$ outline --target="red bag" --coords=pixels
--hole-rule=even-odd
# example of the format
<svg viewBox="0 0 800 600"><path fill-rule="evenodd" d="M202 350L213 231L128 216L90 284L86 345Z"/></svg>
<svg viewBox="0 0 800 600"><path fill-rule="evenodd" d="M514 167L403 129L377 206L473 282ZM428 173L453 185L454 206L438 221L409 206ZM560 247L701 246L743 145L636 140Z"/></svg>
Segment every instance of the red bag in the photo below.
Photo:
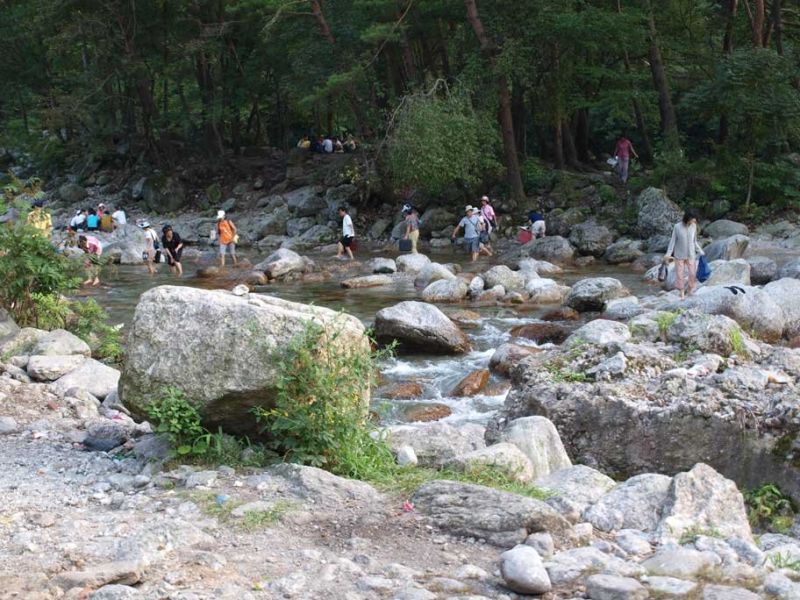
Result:
<svg viewBox="0 0 800 600"><path fill-rule="evenodd" d="M350 247L351 251L355 252L359 249L358 248L357 238L353 238L351 242Z"/></svg>
<svg viewBox="0 0 800 600"><path fill-rule="evenodd" d="M523 245L529 243L533 238L533 233L526 229L522 229L519 233L517 239L518 242Z"/></svg>

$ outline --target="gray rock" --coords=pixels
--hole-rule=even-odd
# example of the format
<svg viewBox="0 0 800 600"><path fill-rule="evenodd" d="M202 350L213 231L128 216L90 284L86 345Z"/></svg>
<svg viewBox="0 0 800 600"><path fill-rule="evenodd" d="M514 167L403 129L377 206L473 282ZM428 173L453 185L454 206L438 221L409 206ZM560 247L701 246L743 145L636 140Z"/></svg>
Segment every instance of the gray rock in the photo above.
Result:
<svg viewBox="0 0 800 600"><path fill-rule="evenodd" d="M240 297L225 291L209 291L185 287L161 286L150 290L141 296L130 328L125 363L119 391L123 403L136 414L145 414L147 406L168 387L180 389L193 401L207 423L212 427L221 426L227 431L252 435L256 426L251 411L254 406L270 406L275 399L277 368L275 357L313 321L327 332L320 341L320 347L347 349L367 349L368 343L362 323L353 317L331 310L259 295ZM236 332L235 352L231 352L231 332ZM335 339L323 339L335 333ZM369 388L364 388L366 402Z"/></svg>
<svg viewBox="0 0 800 600"><path fill-rule="evenodd" d="M489 543L506 548L521 543L533 532L548 532L557 537L562 537L570 525L559 514L546 504L538 500L481 486L451 481L431 481L424 484L414 495L412 499L416 507L421 513L429 516L434 524L443 531L454 535L484 539Z"/></svg>
<svg viewBox="0 0 800 600"><path fill-rule="evenodd" d="M534 481L535 486L544 490L554 492L556 496L552 500L569 503L570 507L580 515L590 506L596 502L617 484L613 480L596 470L584 465L574 465L551 473ZM547 502L552 504L548 498ZM554 505L558 508L558 504Z"/></svg>
<svg viewBox="0 0 800 600"><path fill-rule="evenodd" d="M790 261L785 264L780 268L779 273L779 278L791 278L800 279L800 257Z"/></svg>
<svg viewBox="0 0 800 600"><path fill-rule="evenodd" d="M753 285L764 285L776 279L778 274L778 267L776 262L770 258L762 256L747 257L747 261L750 266L750 278Z"/></svg>
<svg viewBox="0 0 800 600"><path fill-rule="evenodd" d="M603 255L604 260L608 263L614 265L633 262L644 255L642 248L642 242L637 240L619 240L608 247Z"/></svg>
<svg viewBox="0 0 800 600"><path fill-rule="evenodd" d="M768 574L764 581L764 591L768 594L775 596L780 600L796 600L800 599L800 584L794 582L783 574L776 572Z"/></svg>
<svg viewBox="0 0 800 600"><path fill-rule="evenodd" d="M784 320L784 329L783 333L785 337L790 339L800 335L800 302L797 301L800 296L800 279L788 278L783 278L767 284L764 288L764 293L777 305L782 309Z"/></svg>
<svg viewBox="0 0 800 600"><path fill-rule="evenodd" d="M504 265L496 265L482 275L486 287L491 288L497 285L501 285L506 291L519 291L523 289L525 285L525 277L519 272L513 271L508 267Z"/></svg>
<svg viewBox="0 0 800 600"><path fill-rule="evenodd" d="M142 202L145 208L150 211L161 214L171 213L176 211L182 207L186 201L186 193L183 185L176 177L169 177L162 175L152 175L145 178L142 184L141 191Z"/></svg>
<svg viewBox="0 0 800 600"><path fill-rule="evenodd" d="M298 241L304 244L316 245L330 243L335 241L338 239L337 234L335 231L326 225L316 224L304 232L300 236Z"/></svg>
<svg viewBox="0 0 800 600"><path fill-rule="evenodd" d="M603 314L604 318L621 321L627 321L645 312L646 309L640 304L638 298L634 296L630 296L609 301Z"/></svg>
<svg viewBox="0 0 800 600"><path fill-rule="evenodd" d="M290 218L289 210L286 206L282 205L276 208L261 221L258 223L259 239L272 235L279 236L287 235L287 225Z"/></svg>
<svg viewBox="0 0 800 600"><path fill-rule="evenodd" d="M707 585L703 591L703 600L760 600L761 596L744 588L716 585Z"/></svg>
<svg viewBox="0 0 800 600"><path fill-rule="evenodd" d="M65 183L58 188L58 195L66 204L75 204L81 202L87 195L86 189L75 183Z"/></svg>
<svg viewBox="0 0 800 600"><path fill-rule="evenodd" d="M207 470L203 471L192 472L186 479L186 487L190 489L200 487L210 487L214 485L218 477L217 471L211 470Z"/></svg>
<svg viewBox="0 0 800 600"><path fill-rule="evenodd" d="M422 291L421 296L422 300L426 302L438 302L442 303L459 302L466 298L468 291L467 285L460 277L446 280L441 279L431 283Z"/></svg>
<svg viewBox="0 0 800 600"><path fill-rule="evenodd" d="M711 552L701 552L688 548L677 546L668 546L659 548L654 556L643 561L641 565L649 575L672 577L682 579L693 579L710 569L720 564L721 560L717 555Z"/></svg>
<svg viewBox="0 0 800 600"><path fill-rule="evenodd" d="M574 255L574 248L570 245L569 241L559 236L549 236L533 240L521 248L524 257L557 264L561 264L572 261Z"/></svg>
<svg viewBox="0 0 800 600"><path fill-rule="evenodd" d="M559 304L563 302L570 292L570 287L558 284L555 280L545 278L540 278L536 279L529 279L525 286L525 291L529 296L530 303L541 304Z"/></svg>
<svg viewBox="0 0 800 600"><path fill-rule="evenodd" d="M481 426L474 424L464 424L457 426L439 422L435 422L427 424L392 426L386 430L387 436L387 442L396 452L405 447L412 447L419 462L424 466L434 466L439 467L459 457L485 448L484 434L486 430Z"/></svg>
<svg viewBox="0 0 800 600"><path fill-rule="evenodd" d="M652 546L649 540L649 535L638 530L624 529L616 533L614 539L615 544L629 555L638 556L646 555L652 553Z"/></svg>
<svg viewBox="0 0 800 600"><path fill-rule="evenodd" d="M697 347L700 351L713 353L727 356L733 353L733 338L741 332L737 323L728 317L719 315L708 315L695 310L689 310L677 316L667 328L666 337L669 341L687 346Z"/></svg>
<svg viewBox="0 0 800 600"><path fill-rule="evenodd" d="M742 235L747 236L749 233L749 229L747 225L729 220L722 219L713 222L703 228L703 233L713 239L717 239L728 238L735 235Z"/></svg>
<svg viewBox="0 0 800 600"><path fill-rule="evenodd" d="M279 490L285 491L315 507L329 506L327 507L344 506L356 502L366 505L380 501L380 496L376 489L367 483L334 475L324 470L313 467L294 464L284 463L269 468L264 476L255 476L257 481L267 477L266 486L255 486L277 494ZM268 493L261 496L268 497Z"/></svg>
<svg viewBox="0 0 800 600"><path fill-rule="evenodd" d="M135 588L129 586L112 584L104 586L93 592L89 595L89 600L136 600L143 597L140 591Z"/></svg>
<svg viewBox="0 0 800 600"><path fill-rule="evenodd" d="M346 279L341 282L341 286L345 288L352 289L378 287L393 285L397 280L390 275L380 274L376 274Z"/></svg>
<svg viewBox="0 0 800 600"><path fill-rule="evenodd" d="M388 343L394 340L398 341L402 350L414 350L432 353L457 354L469 351L470 344L466 336L443 312L433 305L421 302L405 301L391 307L382 309L376 314L374 327L376 339L382 343Z"/></svg>
<svg viewBox="0 0 800 600"><path fill-rule="evenodd" d="M263 261L254 266L253 269L257 271L263 271L270 279L279 279L295 273L304 273L307 269L307 262L302 256L291 250L284 248L280 248L271 254Z"/></svg>
<svg viewBox="0 0 800 600"><path fill-rule="evenodd" d="M55 356L81 355L87 357L91 355L91 351L88 344L73 334L63 329L56 329L41 337L31 350L30 354L34 355Z"/></svg>
<svg viewBox="0 0 800 600"><path fill-rule="evenodd" d="M553 588L540 556L534 548L526 545L519 545L514 548L500 555L500 571L506 587L517 593L539 595L548 592Z"/></svg>
<svg viewBox="0 0 800 600"><path fill-rule="evenodd" d="M313 186L307 186L295 190L289 193L284 195L284 199L291 213L298 217L314 217L322 211L327 209L327 204L323 198L319 195L319 190Z"/></svg>
<svg viewBox="0 0 800 600"><path fill-rule="evenodd" d="M485 286L485 282L482 277L478 276L473 277L468 286L468 293L470 297L475 298L479 296L483 291Z"/></svg>
<svg viewBox="0 0 800 600"><path fill-rule="evenodd" d="M688 581L671 577L653 576L646 576L642 580L646 587L652 592L654 597L660 598L661 597L673 599L695 598L695 593L698 588L698 584L692 581Z"/></svg>
<svg viewBox="0 0 800 600"><path fill-rule="evenodd" d="M79 367L86 360L85 356L76 354L77 355L61 356L35 355L30 357L27 364L27 371L29 376L36 381L50 382L56 380Z"/></svg>
<svg viewBox="0 0 800 600"><path fill-rule="evenodd" d="M711 262L709 266L712 274L704 284L709 286L720 285L741 285L748 286L751 284L750 271L750 264L742 258L729 261L719 260Z"/></svg>
<svg viewBox="0 0 800 600"><path fill-rule="evenodd" d="M636 563L629 563L619 558L604 553L593 547L581 547L560 552L554 555L545 565L553 585L558 586L570 584L588 575L595 574L601 572L606 574L627 577L636 577L644 572Z"/></svg>
<svg viewBox="0 0 800 600"><path fill-rule="evenodd" d="M127 442L131 434L131 430L120 422L107 420L102 420L92 423L87 429L87 434L83 442L84 446L91 450L106 452L118 447Z"/></svg>
<svg viewBox="0 0 800 600"><path fill-rule="evenodd" d="M427 209L423 212L420 218L420 230L422 235L428 235L432 232L441 230L448 226L455 225L459 218L453 213L444 208L436 207Z"/></svg>
<svg viewBox="0 0 800 600"><path fill-rule="evenodd" d="M600 277L581 280L574 284L565 302L566 305L580 312L601 312L605 310L608 301L630 295L627 289L617 279L606 277Z"/></svg>
<svg viewBox="0 0 800 600"><path fill-rule="evenodd" d="M567 347L578 347L585 344L602 346L612 344L621 344L627 341L631 338L631 333L628 327L623 323L602 319L596 319L587 323L573 332L567 339L564 344Z"/></svg>
<svg viewBox="0 0 800 600"><path fill-rule="evenodd" d="M734 235L727 238L718 240L713 242L703 249L708 263L718 260L730 261L735 259L742 258L749 244L749 237L742 235Z"/></svg>
<svg viewBox="0 0 800 600"><path fill-rule="evenodd" d="M19 333L20 329L5 309L0 308L0 343L6 342L14 338Z"/></svg>
<svg viewBox="0 0 800 600"><path fill-rule="evenodd" d="M417 275L414 281L415 286L424 287L428 285L429 283L440 280L450 280L455 279L456 275L449 269L446 266L439 263L432 262L425 265Z"/></svg>
<svg viewBox="0 0 800 600"><path fill-rule="evenodd" d="M548 559L553 555L555 547L553 538L548 532L539 532L529 535L524 544L534 548L542 559Z"/></svg>
<svg viewBox="0 0 800 600"><path fill-rule="evenodd" d="M580 223L572 227L569 238L570 243L577 249L580 254L598 257L602 256L614 240L614 236L608 228L591 220Z"/></svg>
<svg viewBox="0 0 800 600"><path fill-rule="evenodd" d="M104 399L111 393L117 390L121 374L118 370L93 359L86 359L76 368L52 383L51 388L56 394L63 395L74 387L87 391L98 399Z"/></svg>
<svg viewBox="0 0 800 600"><path fill-rule="evenodd" d="M490 359L489 366L492 371L504 375L509 375L514 367L522 360L534 354L537 350L534 348L511 343L506 343L500 345L495 351Z"/></svg>
<svg viewBox="0 0 800 600"><path fill-rule="evenodd" d="M427 264L431 262L427 256L422 254L403 254L395 259L398 272L405 272L413 274L419 273Z"/></svg>
<svg viewBox="0 0 800 600"><path fill-rule="evenodd" d="M397 272L397 265L393 259L377 257L373 259L368 263L367 267L372 273L379 274L391 274Z"/></svg>
<svg viewBox="0 0 800 600"><path fill-rule="evenodd" d="M605 495L596 503L585 511L583 518L599 530L607 532L624 529L636 529L647 532L655 531L661 519L663 507L671 484L671 478L657 474L644 474L633 477L618 485Z"/></svg>
<svg viewBox="0 0 800 600"><path fill-rule="evenodd" d="M0 435L6 435L10 434L15 433L19 430L19 426L14 418L9 416L0 416Z"/></svg>
<svg viewBox="0 0 800 600"><path fill-rule="evenodd" d="M288 219L286 223L286 235L293 238L302 236L306 232L316 225L316 219L307 215L306 217L297 217Z"/></svg>
<svg viewBox="0 0 800 600"><path fill-rule="evenodd" d="M449 462L448 466L461 470L467 469L471 466L486 465L493 467L507 474L513 479L523 482L529 482L533 480L534 474L533 466L527 456L515 445L503 442L460 455Z"/></svg>
<svg viewBox="0 0 800 600"><path fill-rule="evenodd" d="M419 462L413 447L409 446L401 446L396 453L396 459L399 466L416 466Z"/></svg>
<svg viewBox="0 0 800 600"><path fill-rule="evenodd" d="M636 201L638 211L637 224L637 232L641 238L646 239L656 236L669 236L675 223L681 219L683 213L679 207L668 198L664 190L651 187L644 190L638 197Z"/></svg>
<svg viewBox="0 0 800 600"><path fill-rule="evenodd" d="M510 422L498 435L498 441L512 444L518 447L530 461L532 468L532 478L537 480L559 470L573 466L565 450L563 444L555 427L547 418L536 416L516 419Z"/></svg>
<svg viewBox="0 0 800 600"><path fill-rule="evenodd" d="M659 524L657 534L663 538L671 537L679 540L683 534L692 529L704 529L717 532L726 539L731 536L752 542L752 534L748 520L743 497L734 482L725 478L708 465L699 462L694 468L687 472L677 474L672 480L662 511L662 519Z"/></svg>
<svg viewBox="0 0 800 600"><path fill-rule="evenodd" d="M647 589L635 579L624 577L609 575L599 574L590 576L586 581L586 587L589 597L593 600L646 600L649 596Z"/></svg>
<svg viewBox="0 0 800 600"><path fill-rule="evenodd" d="M369 230L369 234L372 239L379 239L383 237L392 224L390 219L384 218L378 218L372 225Z"/></svg>

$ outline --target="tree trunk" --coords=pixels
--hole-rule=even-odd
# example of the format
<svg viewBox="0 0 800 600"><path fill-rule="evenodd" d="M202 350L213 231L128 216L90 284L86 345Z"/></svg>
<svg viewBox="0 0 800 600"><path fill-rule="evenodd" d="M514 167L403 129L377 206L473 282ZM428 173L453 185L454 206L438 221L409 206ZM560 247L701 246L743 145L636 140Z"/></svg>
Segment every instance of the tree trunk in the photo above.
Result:
<svg viewBox="0 0 800 600"><path fill-rule="evenodd" d="M560 119L554 123L554 143L555 167L560 170L564 168L565 164L564 156L562 123Z"/></svg>
<svg viewBox="0 0 800 600"><path fill-rule="evenodd" d="M526 140L526 131L525 122L526 118L525 105L525 92L520 84L515 83L513 87L512 98L512 117L515 124L515 143L517 150L517 155L525 157L527 153Z"/></svg>
<svg viewBox="0 0 800 600"><path fill-rule="evenodd" d="M671 97L669 85L659 43L655 20L651 4L648 19L648 23L650 39L650 62L652 78L659 98L659 107L661 122L661 130L668 145L672 147L679 147L679 141L676 116Z"/></svg>
<svg viewBox="0 0 800 600"><path fill-rule="evenodd" d="M512 110L512 104L507 77L497 73L495 78L500 103L499 114L508 180L512 198L516 200L523 200L525 196L516 149ZM464 0L468 19L477 37L483 52L488 58L492 67L496 72L496 47L486 33L482 22L479 16L475 0Z"/></svg>
<svg viewBox="0 0 800 600"><path fill-rule="evenodd" d="M727 0L726 5L728 15L725 32L723 39L723 55L727 57L731 54L733 47L733 39L735 19L737 12L738 4L738 0ZM726 112L723 111L720 115L720 119L717 140L719 144L725 143L729 134L729 120Z"/></svg>
<svg viewBox="0 0 800 600"><path fill-rule="evenodd" d="M403 27L399 27L400 35L400 44L402 52L403 68L406 80L413 82L417 80L417 71L415 61L406 29ZM408 0L397 0L397 17L398 21L408 9Z"/></svg>
<svg viewBox="0 0 800 600"><path fill-rule="evenodd" d="M566 164L572 167L577 167L578 162L577 157L577 152L575 146L573 135L569 120L565 119L562 119L561 124L562 136L562 140L564 151L564 159Z"/></svg>
<svg viewBox="0 0 800 600"><path fill-rule="evenodd" d="M588 109L582 108L576 113L575 120L575 144L578 162L588 163L590 159L589 128L589 120Z"/></svg>
<svg viewBox="0 0 800 600"><path fill-rule="evenodd" d="M773 0L772 15L772 25L771 29L774 33L774 37L776 50L779 55L783 56L784 52L782 36L783 27L782 18L782 0ZM765 45L769 46L769 41L768 39Z"/></svg>

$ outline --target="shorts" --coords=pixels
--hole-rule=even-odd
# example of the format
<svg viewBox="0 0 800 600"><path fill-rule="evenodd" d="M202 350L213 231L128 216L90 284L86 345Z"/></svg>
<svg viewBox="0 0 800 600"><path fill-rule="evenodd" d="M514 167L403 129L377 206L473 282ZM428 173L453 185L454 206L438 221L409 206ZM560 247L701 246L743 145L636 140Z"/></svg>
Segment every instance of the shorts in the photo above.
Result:
<svg viewBox="0 0 800 600"><path fill-rule="evenodd" d="M346 248L350 247L354 239L354 237L350 236L345 236L340 239L340 241L341 245Z"/></svg>
<svg viewBox="0 0 800 600"><path fill-rule="evenodd" d="M227 253L232 256L236 256L236 244L232 242L228 244L219 243L219 252L222 257Z"/></svg>
<svg viewBox="0 0 800 600"><path fill-rule="evenodd" d="M480 248L480 240L478 236L473 238L464 238L465 248L468 253L475 253L479 252Z"/></svg>

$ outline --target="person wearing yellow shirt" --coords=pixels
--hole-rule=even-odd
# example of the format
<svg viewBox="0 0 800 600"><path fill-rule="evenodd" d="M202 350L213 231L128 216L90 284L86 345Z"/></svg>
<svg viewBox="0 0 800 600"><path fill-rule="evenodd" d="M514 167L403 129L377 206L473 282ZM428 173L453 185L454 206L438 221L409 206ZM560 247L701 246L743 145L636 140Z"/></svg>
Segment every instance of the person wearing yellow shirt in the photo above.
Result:
<svg viewBox="0 0 800 600"><path fill-rule="evenodd" d="M40 231L45 237L50 237L52 230L52 222L51 215L43 209L44 203L41 199L34 202L33 208L28 215L27 220L27 224Z"/></svg>

